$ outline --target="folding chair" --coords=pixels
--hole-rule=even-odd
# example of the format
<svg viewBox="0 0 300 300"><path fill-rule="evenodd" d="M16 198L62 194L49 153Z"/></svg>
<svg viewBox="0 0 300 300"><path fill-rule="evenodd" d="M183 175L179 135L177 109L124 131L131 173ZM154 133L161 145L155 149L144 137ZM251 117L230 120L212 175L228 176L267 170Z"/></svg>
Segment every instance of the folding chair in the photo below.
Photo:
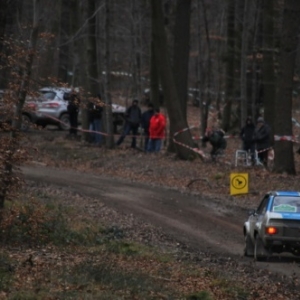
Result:
<svg viewBox="0 0 300 300"><path fill-rule="evenodd" d="M252 164L252 162L251 153L247 151L243 150L237 150L235 153L235 166L237 167L241 161L243 166L251 166Z"/></svg>

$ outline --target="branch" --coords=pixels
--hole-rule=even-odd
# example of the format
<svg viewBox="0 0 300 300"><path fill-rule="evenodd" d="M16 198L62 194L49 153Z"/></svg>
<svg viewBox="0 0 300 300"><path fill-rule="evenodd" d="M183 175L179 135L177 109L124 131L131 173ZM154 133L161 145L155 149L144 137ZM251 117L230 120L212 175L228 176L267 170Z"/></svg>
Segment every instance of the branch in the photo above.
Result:
<svg viewBox="0 0 300 300"><path fill-rule="evenodd" d="M207 178L195 178L197 179L192 179L187 185L187 187L190 187L193 183L197 181L201 181L201 180L206 182L212 190L212 186Z"/></svg>

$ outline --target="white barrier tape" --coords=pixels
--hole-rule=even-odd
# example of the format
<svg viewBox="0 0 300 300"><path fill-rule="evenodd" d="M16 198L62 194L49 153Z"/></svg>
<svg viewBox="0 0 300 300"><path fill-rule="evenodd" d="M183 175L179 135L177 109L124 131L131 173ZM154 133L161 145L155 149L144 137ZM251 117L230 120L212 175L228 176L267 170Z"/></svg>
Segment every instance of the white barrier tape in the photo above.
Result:
<svg viewBox="0 0 300 300"><path fill-rule="evenodd" d="M274 140L277 141L291 141L295 143L299 143L299 141L297 141L297 137L295 136L284 136L274 135Z"/></svg>
<svg viewBox="0 0 300 300"><path fill-rule="evenodd" d="M274 150L272 149L274 148L271 147L267 148L257 151L257 153L260 153L265 152L270 150Z"/></svg>
<svg viewBox="0 0 300 300"><path fill-rule="evenodd" d="M100 131L91 130L87 130L80 128L76 128L69 126L70 125L62 121L61 120L51 116L45 113L43 113L43 115L51 119L55 120L55 121L64 125L67 127L75 129L80 132L92 133L99 134L105 136L109 136L108 134ZM145 135L129 135L129 134L125 136L128 137L134 137L138 138ZM160 137L152 137L155 138L165 139L167 137L162 137L158 136ZM114 136L122 136L122 134L114 134Z"/></svg>
<svg viewBox="0 0 300 300"><path fill-rule="evenodd" d="M197 126L192 126L190 127L184 128L184 129L179 131L175 133L174 132L173 138L173 142L176 144L186 148L200 155L204 158L206 158L206 157L205 153L201 150L197 148L194 148L182 143L177 141L176 138L179 134L194 128L199 127Z"/></svg>

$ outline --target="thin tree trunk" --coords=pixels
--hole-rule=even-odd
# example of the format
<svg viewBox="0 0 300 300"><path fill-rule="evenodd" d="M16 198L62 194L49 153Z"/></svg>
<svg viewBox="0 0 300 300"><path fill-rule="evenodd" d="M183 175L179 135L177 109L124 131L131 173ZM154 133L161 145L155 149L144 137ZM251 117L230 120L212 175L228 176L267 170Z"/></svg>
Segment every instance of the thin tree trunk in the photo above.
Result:
<svg viewBox="0 0 300 300"><path fill-rule="evenodd" d="M205 83L204 68L202 60L203 60L203 56L201 55L202 51L201 34L202 25L200 21L201 19L201 14L200 1L202 0L198 0L196 8L197 12L197 41L198 39L197 48L198 53L197 60L197 86L199 91L198 95L199 99L200 114L201 134L203 136L204 136L207 126L207 118L205 118L204 109L204 102L203 98L205 86Z"/></svg>
<svg viewBox="0 0 300 300"><path fill-rule="evenodd" d="M159 75L157 65L157 61L155 55L154 44L153 31L153 27L152 30L152 37L151 48L150 67L150 100L154 107L158 107L160 106L160 102L159 79Z"/></svg>
<svg viewBox="0 0 300 300"><path fill-rule="evenodd" d="M245 122L247 115L248 102L247 95L247 59L248 41L249 23L249 19L250 1L248 0L244 0L243 26L241 54L241 71L240 78L241 106L241 128Z"/></svg>
<svg viewBox="0 0 300 300"><path fill-rule="evenodd" d="M176 15L174 31L173 64L174 77L183 114L186 115L187 111L187 101L188 79L189 60L190 38L190 28L191 6L191 0L177 0Z"/></svg>
<svg viewBox="0 0 300 300"><path fill-rule="evenodd" d="M281 36L280 59L280 66L278 80L278 90L274 108L275 108L275 133L280 136L292 136L292 100L293 80L295 72L295 66L297 54L297 48L299 40L298 35L299 34L300 20L299 16L300 12L300 0L286 0L284 7L283 24ZM275 141L275 172L280 173L285 172L289 174L296 174L294 161L293 146L292 142L288 141Z"/></svg>
<svg viewBox="0 0 300 300"><path fill-rule="evenodd" d="M111 25L110 21L111 15L111 5L109 0L105 0L106 9L105 30L105 68L106 72L105 81L105 124L106 132L108 135L105 140L106 140L106 147L110 149L114 147L113 124L112 116L112 112L111 89L111 68L110 63L111 59L110 50L110 39Z"/></svg>
<svg viewBox="0 0 300 300"><path fill-rule="evenodd" d="M223 113L222 127L226 132L230 128L231 116L232 99L234 98L234 91L235 83L234 85L235 73L235 0L228 0L227 15L227 47L226 70L226 86L225 105Z"/></svg>
<svg viewBox="0 0 300 300"><path fill-rule="evenodd" d="M1 1L0 18L0 53L2 53L4 44L4 38L6 26L7 14L8 0L3 0Z"/></svg>
<svg viewBox="0 0 300 300"><path fill-rule="evenodd" d="M68 77L69 59L69 44L66 43L70 35L70 14L69 10L70 2L69 0L61 0L60 3L60 17L59 40L59 44L62 45L59 49L58 66L58 78L61 82L65 83L68 82L69 76Z"/></svg>
<svg viewBox="0 0 300 300"><path fill-rule="evenodd" d="M95 13L96 7L96 0L88 0L88 28L87 53L87 60L88 68L87 66L88 75L89 91L93 97L96 97L100 90L99 86L98 75L98 65L97 61L98 61L97 49L96 30L96 17Z"/></svg>
<svg viewBox="0 0 300 300"><path fill-rule="evenodd" d="M265 0L263 2L263 72L262 76L263 80L263 95L264 113L264 117L266 121L271 127L273 130L274 120L274 100L276 95L275 80L275 76L274 53L274 9L275 1Z"/></svg>
<svg viewBox="0 0 300 300"><path fill-rule="evenodd" d="M205 89L205 96L204 100L205 104L202 104L202 117L201 124L204 132L206 130L208 121L209 110L211 103L211 92L212 70L212 66L211 61L212 63L211 52L211 45L210 41L208 24L206 7L204 2L205 1L201 0L202 6L203 16L205 28L205 33L207 48L207 71L205 76L206 78L204 91Z"/></svg>
<svg viewBox="0 0 300 300"><path fill-rule="evenodd" d="M257 56L258 50L257 52L258 45L257 41L259 25L260 21L261 11L261 0L256 0L255 3L256 4L255 9L255 17L253 25L254 29L254 31L252 43L252 62L251 66L252 70L252 92L251 97L252 95L251 102L251 115L254 120L256 117L256 105L258 90L258 83Z"/></svg>
<svg viewBox="0 0 300 300"><path fill-rule="evenodd" d="M4 162L5 176L1 177L0 187L0 209L4 208L4 204L10 185L12 184L13 168L14 162L13 158L20 145L20 141L19 132L21 128L22 122L22 111L25 101L27 93L30 83L32 68L33 61L36 53L36 49L41 18L40 20L39 18L40 0L34 0L34 10L33 23L31 35L28 43L27 56L25 60L25 66L22 72L22 76L18 93L18 101L15 108L14 115L11 132L10 143L9 147L7 151L8 154Z"/></svg>

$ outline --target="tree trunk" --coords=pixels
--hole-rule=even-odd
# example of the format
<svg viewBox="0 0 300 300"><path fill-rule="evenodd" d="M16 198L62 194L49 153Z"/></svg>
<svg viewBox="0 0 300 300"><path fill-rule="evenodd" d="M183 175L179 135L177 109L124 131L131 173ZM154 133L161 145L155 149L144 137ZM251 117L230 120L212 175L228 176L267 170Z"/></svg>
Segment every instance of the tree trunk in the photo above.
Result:
<svg viewBox="0 0 300 300"><path fill-rule="evenodd" d="M231 113L232 101L234 97L234 91L235 83L234 85L235 71L235 0L228 0L227 13L227 46L226 69L226 86L225 105L223 113L222 127L226 132L230 127L231 117Z"/></svg>
<svg viewBox="0 0 300 300"><path fill-rule="evenodd" d="M139 18L138 11L139 13L139 5L140 1L138 0L131 0L131 11L132 15L131 20L131 32L132 54L132 62L133 93L134 98L139 99L140 99L141 95L141 52L142 52L141 48L141 44L139 28L141 26L141 22Z"/></svg>
<svg viewBox="0 0 300 300"><path fill-rule="evenodd" d="M191 0L177 0L176 15L175 23L174 42L173 66L174 76L176 86L183 113L186 117L187 111L187 102L188 80L189 61L190 39L190 29L191 7Z"/></svg>
<svg viewBox="0 0 300 300"><path fill-rule="evenodd" d="M296 0L286 0L284 7L283 24L281 36L280 59L278 82L278 89L274 109L275 107L275 120L274 124L276 135L283 136L292 136L292 99L293 81L295 70L295 66L297 54L298 38L300 22L299 13L300 15L300 1ZM275 172L279 173L286 172L289 174L296 174L295 170L293 149L293 145L291 141L275 141Z"/></svg>
<svg viewBox="0 0 300 300"><path fill-rule="evenodd" d="M6 25L7 8L8 0L3 0L2 2L1 0L0 18L0 53L2 53L3 49L4 42L4 38Z"/></svg>
<svg viewBox="0 0 300 300"><path fill-rule="evenodd" d="M251 80L252 78L251 97L251 115L254 121L255 118L256 120L257 115L256 110L257 112L257 106L258 84L258 65L257 61L258 47L258 35L259 25L261 17L261 0L256 0L255 3L255 17L253 21L253 25L254 29L253 31L252 48L252 64L251 62L252 75Z"/></svg>
<svg viewBox="0 0 300 300"><path fill-rule="evenodd" d="M274 122L274 100L276 95L275 80L274 50L275 52L274 45L274 9L275 1L265 0L263 2L263 72L262 76L263 80L263 97L264 113L264 117L266 121L271 127L273 130Z"/></svg>
<svg viewBox="0 0 300 300"><path fill-rule="evenodd" d="M203 85L205 93L203 94L204 96L203 102L206 102L201 104L202 115L201 126L203 129L203 135L206 130L208 122L209 109L211 104L211 96L212 88L211 90L212 73L212 69L211 44L209 34L208 22L207 17L207 12L205 4L203 0L201 0L202 6L203 16L205 28L205 32L207 51L207 70L205 76L206 77L205 81L205 85Z"/></svg>
<svg viewBox="0 0 300 300"><path fill-rule="evenodd" d="M59 40L59 45L61 45L59 49L58 66L58 78L61 82L66 83L68 83L69 75L68 77L69 61L69 45L67 41L70 36L70 11L69 13L70 7L70 1L68 0L61 0L60 5L60 17Z"/></svg>
<svg viewBox="0 0 300 300"><path fill-rule="evenodd" d="M106 72L105 81L105 123L106 133L109 135L105 139L107 148L112 149L114 146L113 125L112 112L111 89L111 66L110 61L111 63L110 46L110 38L111 24L110 20L111 16L111 5L109 0L105 1L106 8L105 31L105 68Z"/></svg>
<svg viewBox="0 0 300 300"><path fill-rule="evenodd" d="M151 49L150 68L150 100L154 107L159 107L160 105L160 99L159 80L159 75L157 65L157 61L155 56L153 32L153 27L152 29L152 36Z"/></svg>
<svg viewBox="0 0 300 300"><path fill-rule="evenodd" d="M12 1L6 0L2 0L1 2L0 15L0 54L4 53L7 57L9 55L11 51L10 47L7 47L4 42L5 38L5 35L9 36L10 32L13 22L13 17L14 19L16 12L17 14L16 10L12 10L15 12L14 13L13 15L10 9L9 11L9 4L11 5L15 5L15 3L8 3ZM7 87L9 83L9 79L8 68L6 68L3 64L3 58L1 54L0 59L0 87L3 88L7 88Z"/></svg>
<svg viewBox="0 0 300 300"><path fill-rule="evenodd" d="M241 127L244 125L246 120L248 108L247 81L247 71L248 67L247 60L248 40L249 22L250 1L248 0L244 0L243 26L242 38L241 57L241 64L240 81L240 85L241 107L241 119L240 121Z"/></svg>
<svg viewBox="0 0 300 300"><path fill-rule="evenodd" d="M153 18L153 22L155 53L159 68L166 105L169 117L171 134L188 127L186 119L181 109L181 107L171 66L170 58L168 53L167 40L164 25L164 18L162 8L162 4L160 0L151 0ZM195 153L186 147L180 145L176 145L178 156L183 159L190 159L196 157ZM177 136L177 141L188 146L193 147L193 142L191 134L189 130L187 130Z"/></svg>
<svg viewBox="0 0 300 300"><path fill-rule="evenodd" d="M96 30L96 17L95 13L96 7L96 0L88 0L88 37L87 50L88 78L89 92L91 93L92 97L96 97L100 90L99 84L97 63L98 59L97 51Z"/></svg>
<svg viewBox="0 0 300 300"><path fill-rule="evenodd" d="M93 96L97 93L94 82L95 78L94 72L92 68L97 68L97 65L93 66L94 62L93 59L95 43L95 20L93 6L93 0L88 0L88 3L81 3L83 12L80 19L81 23L84 23L87 19L87 27L83 27L83 31L80 38L81 43L75 44L78 48L78 55L81 67L80 70L80 83L84 90L81 99L81 123L83 131L81 137L82 142L89 142L90 138L90 134L86 131L89 129L88 105L89 97ZM75 10L78 9L78 13L80 12L79 5L79 1ZM77 26L79 25L78 22L79 19L77 19ZM76 16L77 12L73 15Z"/></svg>

